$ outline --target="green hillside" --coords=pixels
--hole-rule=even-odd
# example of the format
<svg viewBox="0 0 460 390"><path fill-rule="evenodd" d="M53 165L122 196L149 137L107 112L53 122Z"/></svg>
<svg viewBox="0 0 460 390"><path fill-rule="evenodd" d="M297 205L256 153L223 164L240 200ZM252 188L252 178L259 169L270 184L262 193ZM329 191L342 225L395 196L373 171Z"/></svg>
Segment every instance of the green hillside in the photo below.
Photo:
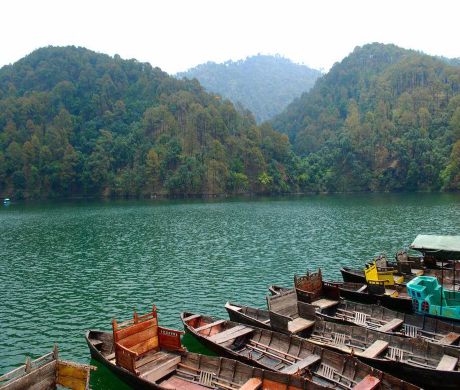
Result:
<svg viewBox="0 0 460 390"><path fill-rule="evenodd" d="M230 102L205 92L197 81L177 80L149 64L105 55L74 47L50 47L37 50L14 64L0 69L0 196L19 198L35 198L93 196L127 196L182 195L285 191L295 187L293 179L286 174L286 166L293 163L287 136L274 132L269 126L257 127L252 115L248 112L238 113Z"/></svg>
<svg viewBox="0 0 460 390"><path fill-rule="evenodd" d="M272 118L283 111L285 107L304 92L309 90L314 84L317 78L321 76L320 72L303 65L296 64L285 58L278 56L257 55L236 62L230 61L220 64L210 62L203 64L177 75L177 77L196 78L208 90L219 94L229 99L235 104L240 104L251 111L255 116L257 122L261 122Z"/></svg>
<svg viewBox="0 0 460 390"><path fill-rule="evenodd" d="M313 89L296 100L280 115L273 120L274 128L289 135L297 154L305 156L310 188L331 191L380 191L460 189L460 69L454 60L450 62L414 51L402 49L392 45L370 44L358 48L340 63L335 64L328 74L319 79Z"/></svg>

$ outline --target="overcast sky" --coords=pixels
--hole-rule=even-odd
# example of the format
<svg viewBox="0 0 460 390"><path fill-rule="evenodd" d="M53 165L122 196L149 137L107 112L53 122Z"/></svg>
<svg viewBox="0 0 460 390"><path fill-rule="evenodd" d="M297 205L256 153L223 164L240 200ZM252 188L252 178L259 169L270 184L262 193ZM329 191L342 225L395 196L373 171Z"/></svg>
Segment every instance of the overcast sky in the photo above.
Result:
<svg viewBox="0 0 460 390"><path fill-rule="evenodd" d="M460 23L460 0L439 0L433 1L417 0L278 0L152 0L148 1L90 0L6 0L0 2L0 66L13 63L39 47L71 45L81 46L110 55L118 54L123 58L132 58L158 66L169 73L175 73L208 61L222 62L230 59L236 60L257 54L279 54L298 63L303 63L314 68L328 70L335 62L340 61L357 46L372 42L393 43L399 46L448 57L460 57L459 27Z"/></svg>

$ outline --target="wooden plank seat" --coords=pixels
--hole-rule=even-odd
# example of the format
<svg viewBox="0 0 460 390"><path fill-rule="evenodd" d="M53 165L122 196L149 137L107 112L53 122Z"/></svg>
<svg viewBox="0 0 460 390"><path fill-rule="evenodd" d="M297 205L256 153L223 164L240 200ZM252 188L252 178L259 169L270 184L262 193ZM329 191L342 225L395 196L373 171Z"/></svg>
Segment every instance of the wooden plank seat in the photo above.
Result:
<svg viewBox="0 0 460 390"><path fill-rule="evenodd" d="M363 351L358 353L356 353L360 356L368 358L374 358L376 357L388 348L389 343L383 340L376 340L376 341Z"/></svg>
<svg viewBox="0 0 460 390"><path fill-rule="evenodd" d="M382 382L377 378L371 375L368 375L364 378L353 387L352 390L372 390L380 388L380 384Z"/></svg>
<svg viewBox="0 0 460 390"><path fill-rule="evenodd" d="M195 328L195 331L198 332L208 329L212 328L213 327L221 324L225 322L225 320L217 320L217 321L207 324L197 328Z"/></svg>
<svg viewBox="0 0 460 390"><path fill-rule="evenodd" d="M156 381L159 379L164 377L172 372L176 369L178 364L181 360L181 357L178 355L167 353L162 353L160 352L156 354L163 354L155 360L145 364L144 364L143 368L139 367L140 377L150 381Z"/></svg>
<svg viewBox="0 0 460 390"><path fill-rule="evenodd" d="M456 369L458 361L458 358L451 356L447 355L443 355L437 367L436 368L437 370L452 371Z"/></svg>
<svg viewBox="0 0 460 390"><path fill-rule="evenodd" d="M451 332L439 340L439 343L442 344L447 345L451 345L455 343L460 338L460 334L453 332Z"/></svg>
<svg viewBox="0 0 460 390"><path fill-rule="evenodd" d="M166 389L177 390L209 390L209 388L201 385L198 383L182 378L178 376L175 375L171 377L168 380L161 382L161 387Z"/></svg>
<svg viewBox="0 0 460 390"><path fill-rule="evenodd" d="M395 318L383 325L376 329L377 331L384 332L389 332L394 330L399 327L403 324L403 320L401 319Z"/></svg>
<svg viewBox="0 0 460 390"><path fill-rule="evenodd" d="M199 318L203 315L199 314L194 314L192 315L191 315L187 317L186 317L182 320L185 322L187 322L193 319Z"/></svg>
<svg viewBox="0 0 460 390"><path fill-rule="evenodd" d="M292 320L288 322L288 331L292 333L297 333L304 330L314 326L315 322L314 320L309 320L302 318L299 317Z"/></svg>
<svg viewBox="0 0 460 390"><path fill-rule="evenodd" d="M252 378L251 378L244 383L240 388L240 390L255 390L259 389L262 385L262 380L259 378L254 378L256 377Z"/></svg>
<svg viewBox="0 0 460 390"><path fill-rule="evenodd" d="M308 367L316 363L321 360L321 357L317 355L312 354L301 360L300 360L293 364L282 369L281 372L292 375L298 372L300 372L307 367Z"/></svg>
<svg viewBox="0 0 460 390"><path fill-rule="evenodd" d="M321 309L321 310L326 309L333 306L338 305L339 301L335 300L325 299L327 298L323 298L312 302L311 304Z"/></svg>
<svg viewBox="0 0 460 390"><path fill-rule="evenodd" d="M219 344L222 344L228 341L236 338L241 336L249 334L253 332L253 329L245 326L243 325L240 325L233 327L225 330L225 331L217 333L212 336L209 337L209 340Z"/></svg>

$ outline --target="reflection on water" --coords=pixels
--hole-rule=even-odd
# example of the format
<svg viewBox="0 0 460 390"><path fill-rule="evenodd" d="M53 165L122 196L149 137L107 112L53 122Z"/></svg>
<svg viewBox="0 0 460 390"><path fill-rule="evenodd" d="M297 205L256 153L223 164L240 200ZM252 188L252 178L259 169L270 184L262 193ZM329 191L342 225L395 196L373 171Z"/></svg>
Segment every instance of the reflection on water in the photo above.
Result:
<svg viewBox="0 0 460 390"><path fill-rule="evenodd" d="M22 363L26 353L35 357L48 352L57 341L63 358L88 362L89 354L83 336L86 329L95 328L109 330L112 317L123 319L131 316L132 310L147 311L154 302L159 308L160 324L170 327L181 327L179 316L182 309L225 317L224 305L227 300L264 307L267 286L274 283L287 285L292 284L293 274L321 266L325 278L340 278L340 265L361 265L364 261L383 251L390 255L403 246L407 246L417 234L459 234L460 199L458 195L440 194L386 195L369 195L314 196L297 198L220 201L177 201L143 202L137 201L18 204L0 210L0 294L2 301L0 308L0 374ZM98 374L100 381L93 389L103 389L104 378L110 375Z"/></svg>

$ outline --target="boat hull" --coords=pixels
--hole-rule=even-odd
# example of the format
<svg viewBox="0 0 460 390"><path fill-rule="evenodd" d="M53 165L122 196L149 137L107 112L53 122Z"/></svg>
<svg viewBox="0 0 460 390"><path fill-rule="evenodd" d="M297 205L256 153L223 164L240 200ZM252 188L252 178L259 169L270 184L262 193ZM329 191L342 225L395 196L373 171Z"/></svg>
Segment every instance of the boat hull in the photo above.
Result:
<svg viewBox="0 0 460 390"><path fill-rule="evenodd" d="M164 389L164 388L154 384L154 383L146 381L138 377L125 369L114 364L108 361L103 355L90 341L89 336L92 331L87 331L85 338L90 351L91 357L99 362L105 366L113 373L123 381L130 386L136 389L144 390L145 389Z"/></svg>
<svg viewBox="0 0 460 390"><path fill-rule="evenodd" d="M234 311L226 308L230 321L245 324L253 327L265 329L270 330L272 330L270 324L266 324L260 321L251 318L239 312Z"/></svg>
<svg viewBox="0 0 460 390"><path fill-rule="evenodd" d="M352 270L348 268L341 268L340 273L341 271L342 277L344 282L363 283L366 283L366 280L364 272L362 272L362 275L357 273Z"/></svg>
<svg viewBox="0 0 460 390"><path fill-rule="evenodd" d="M413 313L412 300L392 297L385 295L377 295L344 289L340 288L340 296L345 299L356 302L367 304L378 304L389 309L394 310L400 312L409 313Z"/></svg>
<svg viewBox="0 0 460 390"><path fill-rule="evenodd" d="M382 371L387 372L404 380L429 390L440 390L438 389L452 390L460 388L460 372L456 371L442 371L414 366L406 364L403 365L396 361L387 361L375 359L359 357L360 360Z"/></svg>

